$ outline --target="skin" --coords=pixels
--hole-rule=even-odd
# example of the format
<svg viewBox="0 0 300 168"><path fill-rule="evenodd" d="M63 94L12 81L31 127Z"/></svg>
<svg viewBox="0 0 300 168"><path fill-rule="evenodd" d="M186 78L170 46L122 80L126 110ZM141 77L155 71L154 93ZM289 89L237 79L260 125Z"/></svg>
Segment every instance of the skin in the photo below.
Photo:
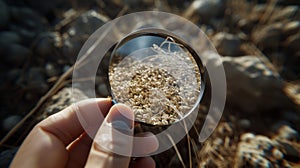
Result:
<svg viewBox="0 0 300 168"><path fill-rule="evenodd" d="M105 149L105 145L101 145L101 141L105 144L111 144L111 148L115 149L116 148L131 152L136 150L142 148L144 153L151 153L158 149L158 142L154 135L150 133L144 133L137 136L151 137L147 141L148 147L144 148L135 144L133 140L129 138L125 143L120 143L117 138L113 139L116 135L116 130L105 126L105 124L114 122L115 121L123 121L130 128L126 133L131 137L133 136L134 118L132 110L128 107L122 104L119 104L112 106L111 99L104 99L94 99L82 102L76 105L73 105L53 115L42 121L33 128L19 149L10 166L13 168L23 167L38 168L36 167L51 168L70 167L74 168L81 167L85 167L89 168L96 167L136 167L151 168L155 167L155 161L150 157L137 158L131 163L130 153L126 156L116 154ZM93 126L100 125L98 128L91 128L95 130L94 142L85 131L84 127L77 116L76 111L85 117L85 121ZM99 108L105 118L100 121L95 119L99 115ZM99 107L98 111L95 107L95 106Z"/></svg>

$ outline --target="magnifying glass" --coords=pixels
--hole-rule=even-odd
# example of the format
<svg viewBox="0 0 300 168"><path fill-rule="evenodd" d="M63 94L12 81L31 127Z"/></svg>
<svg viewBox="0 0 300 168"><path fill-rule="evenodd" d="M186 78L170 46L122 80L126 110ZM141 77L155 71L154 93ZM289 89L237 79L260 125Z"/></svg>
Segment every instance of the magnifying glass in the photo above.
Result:
<svg viewBox="0 0 300 168"><path fill-rule="evenodd" d="M202 63L195 51L183 40L176 35L163 29L153 28L147 28L143 29L139 29L127 35L116 44L113 50L110 58L108 78L109 78L109 89L114 103L123 103L131 107L135 115L135 121L143 124L165 126L173 124L182 120L188 116L196 106L199 106L205 87L205 71Z"/></svg>

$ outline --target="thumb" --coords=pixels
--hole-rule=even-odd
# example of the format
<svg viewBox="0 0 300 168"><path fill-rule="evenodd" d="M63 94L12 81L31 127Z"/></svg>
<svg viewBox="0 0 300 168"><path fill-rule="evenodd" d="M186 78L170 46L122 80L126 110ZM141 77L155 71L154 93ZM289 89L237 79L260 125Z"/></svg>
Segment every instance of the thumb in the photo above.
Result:
<svg viewBox="0 0 300 168"><path fill-rule="evenodd" d="M127 106L123 104L117 104L112 107L109 112L107 116L100 127L94 139L87 161L86 166L87 168L98 167L112 168L115 167L128 167L130 161L130 157L132 152L133 132L134 128L134 115L132 110Z"/></svg>

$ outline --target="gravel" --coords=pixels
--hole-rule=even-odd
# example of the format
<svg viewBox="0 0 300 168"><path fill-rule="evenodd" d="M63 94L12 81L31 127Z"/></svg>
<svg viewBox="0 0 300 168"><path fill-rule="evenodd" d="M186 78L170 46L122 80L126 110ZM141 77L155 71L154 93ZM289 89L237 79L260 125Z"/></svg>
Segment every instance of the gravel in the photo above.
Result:
<svg viewBox="0 0 300 168"><path fill-rule="evenodd" d="M114 98L119 102L124 103L133 108L136 120L150 124L157 125L168 125L177 121L184 117L194 105L197 100L200 89L200 73L194 60L190 55L182 54L178 54L170 52L166 54L162 53L158 53L147 57L141 60L135 60L131 57L126 57L118 64L114 64L110 69L109 78ZM139 52L134 56L141 57L143 52Z"/></svg>

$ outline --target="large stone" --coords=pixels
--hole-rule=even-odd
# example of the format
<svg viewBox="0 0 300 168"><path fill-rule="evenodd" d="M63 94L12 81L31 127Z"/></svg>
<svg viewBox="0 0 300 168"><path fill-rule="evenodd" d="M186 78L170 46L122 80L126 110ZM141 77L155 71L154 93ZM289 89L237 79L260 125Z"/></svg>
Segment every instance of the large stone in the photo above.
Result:
<svg viewBox="0 0 300 168"><path fill-rule="evenodd" d="M225 0L195 0L190 6L185 13L185 17L190 17L194 15L200 16L200 18L204 21L209 21L211 18L220 16L224 11L226 2Z"/></svg>
<svg viewBox="0 0 300 168"><path fill-rule="evenodd" d="M49 60L53 61L57 61L58 58L53 56L58 54L57 53L56 49L57 51L56 45L57 40L60 38L58 33L54 32L48 32L44 33L41 33L38 38L39 40L36 45L34 49L34 52L40 56L46 57Z"/></svg>
<svg viewBox="0 0 300 168"><path fill-rule="evenodd" d="M268 150L275 147L274 143L268 138L264 136L257 136L251 135L251 137L249 133L247 134L243 134L241 137L242 141L239 143L236 155L235 162L235 166L236 168L243 167L247 165L251 165L251 167L268 168L273 166L273 164L271 161L272 153ZM278 159L282 160L282 157ZM270 158L267 157L269 156Z"/></svg>
<svg viewBox="0 0 300 168"><path fill-rule="evenodd" d="M241 141L239 142L235 158L234 166L235 168L248 167L266 168L275 167L291 167L291 165L286 161L287 157L292 154L296 155L299 150L297 147L289 146L287 145L291 145L291 142L285 139L281 141L285 142L283 143L276 139L271 139L265 136L259 135L255 135L251 133L246 133L241 136ZM287 146L291 149L287 149L286 145Z"/></svg>
<svg viewBox="0 0 300 168"><path fill-rule="evenodd" d="M87 97L81 90L74 88L68 87L70 88L65 88L63 89L53 96L51 98L47 104L45 110L44 108L43 112L41 116L41 119L43 119L64 109L72 104L74 100L74 98L82 100L87 99Z"/></svg>
<svg viewBox="0 0 300 168"><path fill-rule="evenodd" d="M76 60L77 55L83 44L91 34L99 28L109 20L108 18L98 13L94 10L89 10L81 15L71 23L66 32L64 33L63 38L64 38L63 43L64 43L63 52L66 57L70 59L71 62Z"/></svg>
<svg viewBox="0 0 300 168"><path fill-rule="evenodd" d="M17 66L23 65L25 60L29 58L32 54L32 52L27 48L21 45L17 44L10 44L5 48L3 53L0 53L1 59L5 61L4 62L10 66L19 67Z"/></svg>
<svg viewBox="0 0 300 168"><path fill-rule="evenodd" d="M265 112L274 109L282 108L286 108L290 107L290 101L286 96L283 91L283 82L280 77L271 71L258 57L254 56L244 56L242 57L223 57L223 64L225 69L227 81L227 103L232 106L240 108L243 112L254 113Z"/></svg>
<svg viewBox="0 0 300 168"><path fill-rule="evenodd" d="M0 1L0 28L2 28L6 26L8 22L10 17L8 8L6 4L4 3L6 2Z"/></svg>

